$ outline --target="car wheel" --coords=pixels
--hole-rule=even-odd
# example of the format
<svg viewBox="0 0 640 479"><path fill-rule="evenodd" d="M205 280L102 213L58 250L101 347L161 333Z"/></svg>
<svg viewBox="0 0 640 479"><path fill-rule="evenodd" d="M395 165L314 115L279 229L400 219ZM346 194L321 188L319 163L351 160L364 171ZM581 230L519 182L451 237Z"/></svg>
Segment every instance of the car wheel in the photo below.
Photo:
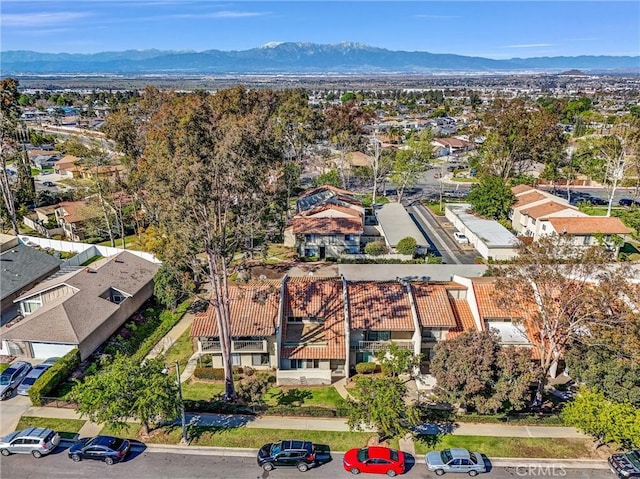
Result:
<svg viewBox="0 0 640 479"><path fill-rule="evenodd" d="M266 472L273 470L274 468L273 464L269 463L264 463L262 467L264 471L268 471Z"/></svg>
<svg viewBox="0 0 640 479"><path fill-rule="evenodd" d="M33 450L32 453L33 457L36 458L40 458L42 457L42 453L41 452L37 450Z"/></svg>
<svg viewBox="0 0 640 479"><path fill-rule="evenodd" d="M393 470L388 470L386 474L388 474L386 475L390 477L394 477L398 474Z"/></svg>
<svg viewBox="0 0 640 479"><path fill-rule="evenodd" d="M300 463L297 465L297 469L301 472L305 472L308 471L309 467L306 463Z"/></svg>
<svg viewBox="0 0 640 479"><path fill-rule="evenodd" d="M109 457L106 457L104 461L105 463L105 464L109 465L113 465L114 461L113 458Z"/></svg>
<svg viewBox="0 0 640 479"><path fill-rule="evenodd" d="M471 470L468 472L469 476L474 477L479 474L478 473L478 472L474 470Z"/></svg>
<svg viewBox="0 0 640 479"><path fill-rule="evenodd" d="M435 473L437 476L441 476L445 474L445 471L441 469L437 469L436 471L435 469Z"/></svg>
<svg viewBox="0 0 640 479"><path fill-rule="evenodd" d="M0 452L3 456L9 456L11 454L9 450L5 449L1 449Z"/></svg>
<svg viewBox="0 0 640 479"><path fill-rule="evenodd" d="M358 468L351 468L350 471L352 474L357 475L361 472L360 471Z"/></svg>
<svg viewBox="0 0 640 479"><path fill-rule="evenodd" d="M12 395L13 391L12 389L8 389L2 396L1 399L4 400L8 399L11 395Z"/></svg>
<svg viewBox="0 0 640 479"><path fill-rule="evenodd" d="M73 454L71 457L71 458L74 462L78 462L82 459L81 458L78 454Z"/></svg>

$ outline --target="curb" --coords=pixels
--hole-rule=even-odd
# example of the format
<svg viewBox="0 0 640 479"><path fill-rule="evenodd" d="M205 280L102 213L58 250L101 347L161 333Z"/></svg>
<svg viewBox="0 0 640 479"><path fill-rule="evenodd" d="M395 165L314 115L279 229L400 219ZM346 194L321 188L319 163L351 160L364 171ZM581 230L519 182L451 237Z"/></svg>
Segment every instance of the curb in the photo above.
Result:
<svg viewBox="0 0 640 479"><path fill-rule="evenodd" d="M533 469L588 469L609 470L606 460L592 459L558 459L536 458L496 458L490 460L492 467L508 467L522 469L522 468ZM194 455L208 455L226 457L256 457L258 449L244 448L233 448L201 446L164 445L146 444L146 452L155 453L183 454ZM415 464L425 464L425 460L423 455L414 455ZM341 455L345 453L342 451L331 451L332 454Z"/></svg>

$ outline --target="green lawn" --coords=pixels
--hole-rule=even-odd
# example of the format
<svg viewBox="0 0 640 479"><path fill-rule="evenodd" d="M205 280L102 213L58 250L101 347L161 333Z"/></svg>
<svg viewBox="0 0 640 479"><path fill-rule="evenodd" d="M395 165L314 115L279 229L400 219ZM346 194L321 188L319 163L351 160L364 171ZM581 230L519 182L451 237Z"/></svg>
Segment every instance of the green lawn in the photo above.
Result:
<svg viewBox="0 0 640 479"><path fill-rule="evenodd" d="M134 250L139 251L145 251L139 243L137 235L133 234L135 235L130 235L125 237L125 243L126 249ZM115 238L115 247L122 248L122 238ZM97 244L101 245L106 246L111 246L111 242L108 240Z"/></svg>
<svg viewBox="0 0 640 479"><path fill-rule="evenodd" d="M142 426L138 423L127 423L125 427L121 428L114 428L106 425L101 429L100 434L103 435L108 435L125 438L135 438L140 430Z"/></svg>
<svg viewBox="0 0 640 479"><path fill-rule="evenodd" d="M194 353L192 339L189 335L191 327L189 327L176 341L165 354L166 364L174 365L175 361L179 361L180 370L183 371L189 359Z"/></svg>
<svg viewBox="0 0 640 479"><path fill-rule="evenodd" d="M444 216L445 214L444 209L441 209L439 203L424 203L424 205L432 211L435 215L440 216Z"/></svg>
<svg viewBox="0 0 640 479"><path fill-rule="evenodd" d="M446 435L441 437L429 436L420 436L414 442L417 455L424 455L427 451L436 450L452 447L459 447L481 452L489 457L528 457L566 459L575 458L595 458L589 439L531 438L495 437L489 436L476 436ZM398 443L396 438L391 443L391 447L397 447Z"/></svg>
<svg viewBox="0 0 640 479"><path fill-rule="evenodd" d="M78 432L86 422L86 420L50 418L40 417L22 416L19 421L16 427L16 430L20 430L29 427L38 427L49 428L59 432L60 436L63 438L71 439L76 437Z"/></svg>
<svg viewBox="0 0 640 479"><path fill-rule="evenodd" d="M0 373L7 369L10 365L10 363L0 363Z"/></svg>
<svg viewBox="0 0 640 479"><path fill-rule="evenodd" d="M189 435L193 438L190 445L201 446L259 448L264 444L286 438L301 438L319 444L329 445L332 451L345 451L352 448L365 446L373 433L353 432L340 432L278 429L240 428L189 427ZM156 432L148 442L164 444L177 444L181 438L181 426L170 426Z"/></svg>
<svg viewBox="0 0 640 479"><path fill-rule="evenodd" d="M264 402L268 405L273 405L316 406L330 408L335 408L338 403L342 400L341 396L333 386L325 386L323 387L308 387L304 388L288 387L275 387L268 390L264 397Z"/></svg>
<svg viewBox="0 0 640 479"><path fill-rule="evenodd" d="M215 396L224 393L224 386L223 382L215 383L195 381L189 383L182 383L183 398L186 400L203 401L209 401Z"/></svg>

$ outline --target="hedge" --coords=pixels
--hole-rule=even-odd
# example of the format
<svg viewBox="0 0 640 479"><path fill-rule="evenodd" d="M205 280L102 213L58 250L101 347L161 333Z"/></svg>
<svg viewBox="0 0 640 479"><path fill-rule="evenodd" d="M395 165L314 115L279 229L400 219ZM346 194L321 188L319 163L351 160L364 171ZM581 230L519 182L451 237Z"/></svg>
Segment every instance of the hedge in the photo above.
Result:
<svg viewBox="0 0 640 479"><path fill-rule="evenodd" d="M192 300L188 300L179 304L175 312L167 311L163 311L160 315L160 323L153 331L150 335L149 335L137 346L135 354L133 356L136 360L141 362L146 356L162 339L182 317L186 313L190 306Z"/></svg>
<svg viewBox="0 0 640 479"><path fill-rule="evenodd" d="M214 368L206 367L204 368L196 368L193 373L193 376L198 379L223 380L224 378L224 368Z"/></svg>
<svg viewBox="0 0 640 479"><path fill-rule="evenodd" d="M356 372L359 374L370 374L374 373L377 369L379 365L373 362L360 362L355 365Z"/></svg>
<svg viewBox="0 0 640 479"><path fill-rule="evenodd" d="M202 401L186 400L183 402L185 410L189 412L204 413L231 414L241 414L254 415L255 413L250 407L243 405L239 405L223 401Z"/></svg>
<svg viewBox="0 0 640 479"><path fill-rule="evenodd" d="M37 379L29 390L29 396L31 401L34 406L42 406L43 402L42 398L46 397L57 388L59 384L67 380L80 363L80 351L75 347L74 349L58 360Z"/></svg>

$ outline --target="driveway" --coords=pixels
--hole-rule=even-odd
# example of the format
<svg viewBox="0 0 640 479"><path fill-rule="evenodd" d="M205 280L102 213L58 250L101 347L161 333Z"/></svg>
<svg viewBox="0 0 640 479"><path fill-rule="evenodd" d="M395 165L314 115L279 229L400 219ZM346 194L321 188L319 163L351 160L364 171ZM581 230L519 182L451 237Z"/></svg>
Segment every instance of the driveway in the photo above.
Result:
<svg viewBox="0 0 640 479"><path fill-rule="evenodd" d="M4 437L7 434L14 431L16 425L20 418L31 406L30 397L18 395L14 392L12 396L8 399L0 402L0 436Z"/></svg>

